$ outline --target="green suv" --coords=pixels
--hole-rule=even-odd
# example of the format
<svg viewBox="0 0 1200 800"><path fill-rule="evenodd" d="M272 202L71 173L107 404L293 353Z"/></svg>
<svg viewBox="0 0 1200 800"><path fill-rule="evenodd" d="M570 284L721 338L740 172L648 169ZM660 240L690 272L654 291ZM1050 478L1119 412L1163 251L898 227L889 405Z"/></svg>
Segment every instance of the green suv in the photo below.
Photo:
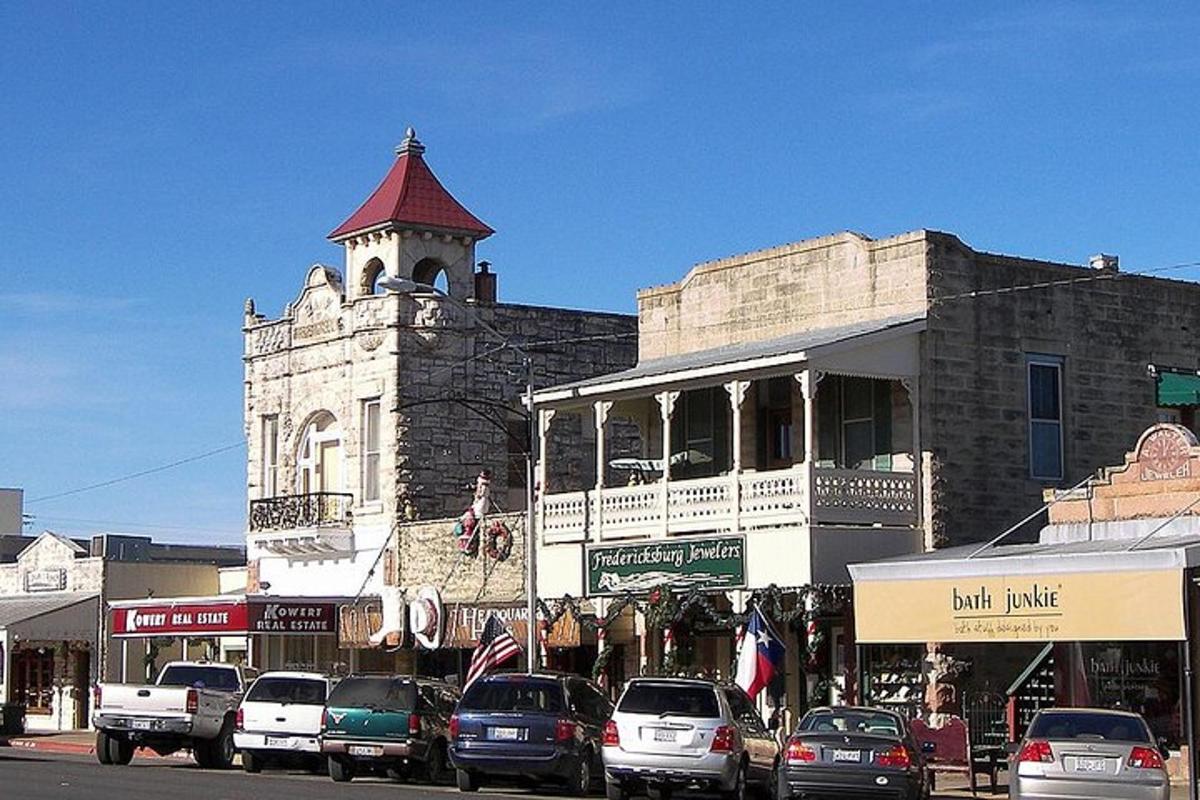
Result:
<svg viewBox="0 0 1200 800"><path fill-rule="evenodd" d="M328 758L328 772L335 782L351 781L359 773L384 771L398 781L415 777L438 783L448 778L447 761L448 726L458 698L458 691L448 684L421 678L387 675L355 675L342 680L330 694L322 717L321 750Z"/></svg>

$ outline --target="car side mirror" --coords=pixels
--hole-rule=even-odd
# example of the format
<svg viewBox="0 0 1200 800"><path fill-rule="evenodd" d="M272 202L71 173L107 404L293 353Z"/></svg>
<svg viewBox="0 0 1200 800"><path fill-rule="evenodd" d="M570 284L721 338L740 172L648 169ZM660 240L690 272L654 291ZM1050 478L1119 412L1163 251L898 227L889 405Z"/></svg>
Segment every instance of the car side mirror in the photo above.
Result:
<svg viewBox="0 0 1200 800"><path fill-rule="evenodd" d="M936 752L936 743L931 741L925 741L921 743L921 752L925 754L932 754Z"/></svg>

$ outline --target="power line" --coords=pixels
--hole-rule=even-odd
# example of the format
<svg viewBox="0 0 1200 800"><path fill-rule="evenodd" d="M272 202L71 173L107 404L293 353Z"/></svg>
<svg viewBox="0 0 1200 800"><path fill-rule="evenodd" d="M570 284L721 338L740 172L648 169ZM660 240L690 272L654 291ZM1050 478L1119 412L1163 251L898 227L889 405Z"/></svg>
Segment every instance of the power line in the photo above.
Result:
<svg viewBox="0 0 1200 800"><path fill-rule="evenodd" d="M72 489L57 493L36 498L26 501L27 505L73 495L113 485L164 471L245 446L245 439L236 443L227 445L195 455L187 457L165 464L82 487Z"/></svg>
<svg viewBox="0 0 1200 800"><path fill-rule="evenodd" d="M40 521L48 523L79 523L90 525L117 526L123 528L140 528L154 530L222 534L235 533L244 534L244 525L240 524L224 529L184 526L162 523L154 523L69 517L65 517L54 515L28 514L27 516L30 522Z"/></svg>

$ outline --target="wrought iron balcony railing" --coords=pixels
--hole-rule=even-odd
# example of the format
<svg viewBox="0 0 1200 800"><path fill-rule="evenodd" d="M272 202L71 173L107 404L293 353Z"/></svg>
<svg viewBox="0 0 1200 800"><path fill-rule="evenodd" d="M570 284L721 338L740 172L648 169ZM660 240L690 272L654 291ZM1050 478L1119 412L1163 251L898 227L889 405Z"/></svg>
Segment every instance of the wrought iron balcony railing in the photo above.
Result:
<svg viewBox="0 0 1200 800"><path fill-rule="evenodd" d="M319 492L306 494L280 496L251 501L249 508L249 528L251 532L313 528L332 526L349 526L351 519L352 494L346 493Z"/></svg>

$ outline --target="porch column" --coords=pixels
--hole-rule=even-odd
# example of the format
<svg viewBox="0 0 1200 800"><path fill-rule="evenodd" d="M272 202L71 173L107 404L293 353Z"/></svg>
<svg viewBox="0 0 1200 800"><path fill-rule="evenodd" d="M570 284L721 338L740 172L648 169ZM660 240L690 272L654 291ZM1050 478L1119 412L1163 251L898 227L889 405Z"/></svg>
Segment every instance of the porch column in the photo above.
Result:
<svg viewBox="0 0 1200 800"><path fill-rule="evenodd" d="M603 515L603 507L602 496L603 492L606 458L605 433L607 417L613 405L612 401L598 400L593 404L596 439L596 472L595 497L595 538L598 542L602 537Z"/></svg>
<svg viewBox="0 0 1200 800"><path fill-rule="evenodd" d="M729 396L732 415L732 462L730 496L732 507L732 520L731 529L736 534L740 528L740 478L742 454L741 408L744 402L746 393L750 385L749 381L734 380L723 385Z"/></svg>
<svg viewBox="0 0 1200 800"><path fill-rule="evenodd" d="M919 377L913 376L900 380L907 392L910 401L912 438L911 447L913 467L913 501L915 520L915 525L922 530L925 551L933 550L931 525L924 519L923 455L922 451L920 421L920 394Z"/></svg>
<svg viewBox="0 0 1200 800"><path fill-rule="evenodd" d="M128 683L128 639L121 639L121 660L120 679L121 683Z"/></svg>
<svg viewBox="0 0 1200 800"><path fill-rule="evenodd" d="M813 498L815 487L815 456L816 452L815 409L815 396L818 383L822 375L809 368L794 376L799 383L803 400L804 456L803 468L804 486L801 492L801 508L805 524L813 523Z"/></svg>
<svg viewBox="0 0 1200 800"><path fill-rule="evenodd" d="M660 407L660 416L662 424L662 451L663 467L660 491L661 535L665 537L668 532L669 515L668 511L671 447L670 427L674 408L679 396L680 391L663 391L654 396Z"/></svg>
<svg viewBox="0 0 1200 800"><path fill-rule="evenodd" d="M537 418L538 429L537 433L538 455L536 474L536 494L537 530L540 532L544 531L545 499L547 492L547 442L550 425L555 413L555 409L549 408L538 409Z"/></svg>

